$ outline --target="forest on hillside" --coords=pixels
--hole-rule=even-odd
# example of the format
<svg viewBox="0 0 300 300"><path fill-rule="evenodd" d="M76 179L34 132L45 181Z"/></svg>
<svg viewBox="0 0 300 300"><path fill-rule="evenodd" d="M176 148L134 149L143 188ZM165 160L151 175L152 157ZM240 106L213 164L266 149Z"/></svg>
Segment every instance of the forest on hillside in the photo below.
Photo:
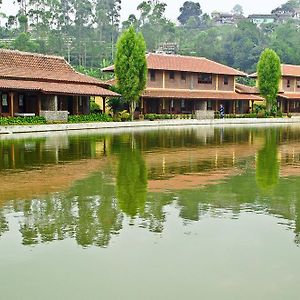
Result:
<svg viewBox="0 0 300 300"><path fill-rule="evenodd" d="M254 71L262 50L268 47L274 49L284 63L300 64L300 24L299 19L291 19L284 22L276 22L272 24L257 26L244 17L234 24L215 24L211 16L204 12L198 2L186 1L178 13L178 18L177 22L167 19L165 15L167 5L162 1L157 0L141 1L137 8L138 13L130 15L126 21L121 22L120 13L122 5L126 5L125 1L117 0L14 0L12 5L17 6L18 14L9 16L1 12L0 48L5 48L64 56L73 66L94 76L101 77L99 69L113 62L115 54L115 44L122 31L132 25L139 31L143 33L149 52L157 50L162 43L173 43L177 45L177 53L186 55L203 56L236 68L249 72ZM279 7L274 7L274 12L281 14L290 13L300 8L300 0L291 0ZM231 13L243 15L243 9L240 5L236 5Z"/></svg>

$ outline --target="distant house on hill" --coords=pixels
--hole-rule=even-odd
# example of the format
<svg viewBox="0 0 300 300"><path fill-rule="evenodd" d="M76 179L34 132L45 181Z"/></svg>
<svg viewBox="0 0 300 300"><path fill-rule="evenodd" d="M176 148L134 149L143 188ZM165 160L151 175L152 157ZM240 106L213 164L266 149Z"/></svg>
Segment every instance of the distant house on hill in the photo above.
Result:
<svg viewBox="0 0 300 300"><path fill-rule="evenodd" d="M220 106L223 105L226 114L242 114L250 111L250 102L259 101L263 100L260 96L252 94L248 92L244 93L241 89L236 90L236 77L242 76L243 77L248 76L245 73L224 65L202 57L194 57L177 55L155 54L151 53L147 55L148 75L147 86L141 97L141 103L138 111L144 114L154 113L161 114L191 114L200 111L210 112L219 111ZM102 70L105 72L114 72L114 65Z"/></svg>
<svg viewBox="0 0 300 300"><path fill-rule="evenodd" d="M240 20L242 20L246 18L242 15L238 14L225 13L219 12L213 12L211 15L213 22L217 25L222 25L226 24L231 25L237 24Z"/></svg>
<svg viewBox="0 0 300 300"><path fill-rule="evenodd" d="M78 73L61 57L52 56L1 49L0 54L0 116L8 117L21 116L30 116L51 115L54 119L62 114L69 115L88 114L90 111L90 96L100 96L104 98L118 95L106 89L108 85L94 78Z"/></svg>
<svg viewBox="0 0 300 300"><path fill-rule="evenodd" d="M273 14L251 14L253 15L249 15L248 18L250 21L258 26L263 25L272 24L276 22L277 18L277 16Z"/></svg>

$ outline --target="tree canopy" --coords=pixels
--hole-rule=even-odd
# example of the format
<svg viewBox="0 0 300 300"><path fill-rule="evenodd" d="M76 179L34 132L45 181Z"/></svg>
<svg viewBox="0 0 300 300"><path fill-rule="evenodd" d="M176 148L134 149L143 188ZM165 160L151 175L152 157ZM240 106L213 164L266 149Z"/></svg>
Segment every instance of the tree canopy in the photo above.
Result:
<svg viewBox="0 0 300 300"><path fill-rule="evenodd" d="M121 35L117 43L117 50L115 64L115 72L117 83L117 87L127 103L130 104L130 110L132 117L134 112L136 103L139 102L140 96L146 85L147 72L146 51L146 47L144 39L141 33L136 33L132 26Z"/></svg>
<svg viewBox="0 0 300 300"><path fill-rule="evenodd" d="M276 53L276 52L270 49L266 49L262 54L259 61L257 70L258 78L258 84L261 95L266 99L267 107L269 111L276 106L277 97L279 90L279 86L281 75L281 66L280 59Z"/></svg>

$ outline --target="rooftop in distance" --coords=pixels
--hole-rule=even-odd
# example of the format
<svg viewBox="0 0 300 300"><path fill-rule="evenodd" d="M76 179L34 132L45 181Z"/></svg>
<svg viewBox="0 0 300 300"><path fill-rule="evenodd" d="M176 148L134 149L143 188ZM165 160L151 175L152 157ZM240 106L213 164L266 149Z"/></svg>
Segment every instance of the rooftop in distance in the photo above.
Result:
<svg viewBox="0 0 300 300"><path fill-rule="evenodd" d="M180 71L184 72L205 73L217 74L222 75L243 76L247 76L247 74L235 69L219 63L213 61L203 57L199 57L176 55L162 54L152 53L147 54L147 59L148 69L159 70ZM113 65L106 68L102 69L103 72L112 72L115 70Z"/></svg>

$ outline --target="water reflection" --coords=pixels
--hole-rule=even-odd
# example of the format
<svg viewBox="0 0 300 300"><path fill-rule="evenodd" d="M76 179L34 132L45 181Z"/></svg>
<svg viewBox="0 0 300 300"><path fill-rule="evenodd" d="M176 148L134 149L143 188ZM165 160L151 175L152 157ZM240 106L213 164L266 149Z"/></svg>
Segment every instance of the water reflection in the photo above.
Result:
<svg viewBox="0 0 300 300"><path fill-rule="evenodd" d="M7 160L1 164L0 225L0 236L9 233L10 227L8 214L12 213L18 216L19 231L24 245L30 245L67 239L73 239L82 247L94 246L107 247L114 235L121 233L125 221L153 232L163 232L166 219L165 209L169 205L175 205L183 222L197 222L207 215L214 218L226 217L238 219L241 211L276 215L281 224L283 219L295 233L295 242L299 244L300 238L300 182L299 171L300 161L299 128L280 128L273 129L202 129L156 131L145 133L128 133L120 135L99 135L71 137L55 140L46 138L27 141L1 141L1 151L9 155Z"/></svg>
<svg viewBox="0 0 300 300"><path fill-rule="evenodd" d="M274 129L270 128L265 131L265 144L263 148L259 150L257 155L256 170L256 182L260 189L266 192L272 192L278 183L279 179L279 171L278 148L278 131Z"/></svg>

